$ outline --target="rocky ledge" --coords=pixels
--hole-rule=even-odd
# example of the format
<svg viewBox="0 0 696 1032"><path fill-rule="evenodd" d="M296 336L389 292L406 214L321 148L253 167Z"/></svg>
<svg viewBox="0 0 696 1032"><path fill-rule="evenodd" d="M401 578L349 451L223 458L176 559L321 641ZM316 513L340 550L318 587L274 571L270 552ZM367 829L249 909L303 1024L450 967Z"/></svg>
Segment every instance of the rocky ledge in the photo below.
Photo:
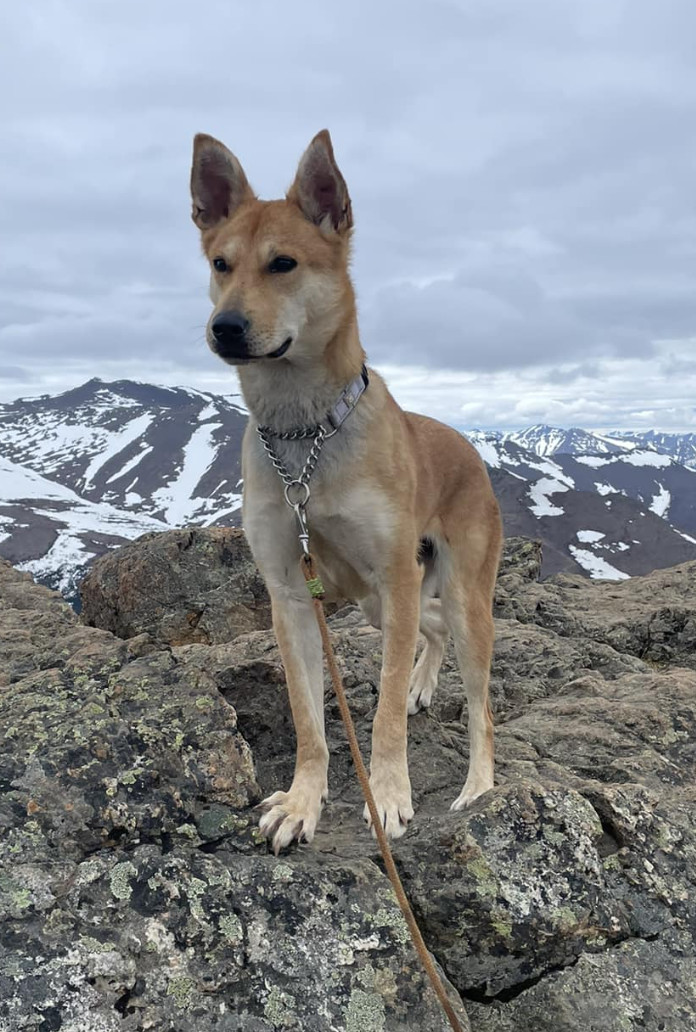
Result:
<svg viewBox="0 0 696 1032"><path fill-rule="evenodd" d="M331 799L315 842L276 859L256 836L254 806L264 792L286 784L292 769L293 736L280 660L267 622L267 605L238 533L233 560L225 534L198 531L188 544L179 532L131 544L109 557L99 605L85 610L90 623L102 622L125 637L80 621L62 599L0 563L0 1031L108 1032L138 1030L381 1032L448 1029L423 978L372 841L363 827L357 788L335 702L327 691ZM615 585L562 575L538 584L539 552L534 543L516 540L507 544L496 600L498 638L491 685L497 720L497 787L466 813L447 812L466 774L467 746L462 687L449 653L432 710L411 719L409 746L417 817L394 853L430 949L445 973L456 1005L476 1032L689 1032L696 1025L696 670L696 563ZM348 605L331 618L339 659L365 751L377 696L381 640ZM171 577L147 574L153 557L170 556ZM226 643L215 599L226 613L238 636ZM186 614L197 599L201 615L193 628Z"/></svg>

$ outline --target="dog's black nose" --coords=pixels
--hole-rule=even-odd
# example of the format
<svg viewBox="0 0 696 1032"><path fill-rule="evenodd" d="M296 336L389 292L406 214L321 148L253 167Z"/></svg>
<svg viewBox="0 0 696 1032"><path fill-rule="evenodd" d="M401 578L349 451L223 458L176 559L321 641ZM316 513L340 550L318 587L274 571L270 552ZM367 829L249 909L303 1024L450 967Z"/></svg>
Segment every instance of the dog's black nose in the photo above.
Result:
<svg viewBox="0 0 696 1032"><path fill-rule="evenodd" d="M235 310L228 310L218 314L213 321L211 327L216 344L216 349L221 355L229 357L242 357L247 354L246 334L249 328L249 321L239 312Z"/></svg>

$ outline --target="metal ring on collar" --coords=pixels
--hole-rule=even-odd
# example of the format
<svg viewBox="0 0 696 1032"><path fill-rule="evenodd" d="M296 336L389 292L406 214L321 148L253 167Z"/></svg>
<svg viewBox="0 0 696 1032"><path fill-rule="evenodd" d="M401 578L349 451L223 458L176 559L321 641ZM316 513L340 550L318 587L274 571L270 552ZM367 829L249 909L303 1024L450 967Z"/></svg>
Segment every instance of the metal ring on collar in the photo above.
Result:
<svg viewBox="0 0 696 1032"><path fill-rule="evenodd" d="M285 499L288 505L294 508L297 506L305 507L310 497L310 490L309 485L299 480L293 480L285 486L284 491ZM304 491L304 497L299 497L294 500L289 496L292 489Z"/></svg>

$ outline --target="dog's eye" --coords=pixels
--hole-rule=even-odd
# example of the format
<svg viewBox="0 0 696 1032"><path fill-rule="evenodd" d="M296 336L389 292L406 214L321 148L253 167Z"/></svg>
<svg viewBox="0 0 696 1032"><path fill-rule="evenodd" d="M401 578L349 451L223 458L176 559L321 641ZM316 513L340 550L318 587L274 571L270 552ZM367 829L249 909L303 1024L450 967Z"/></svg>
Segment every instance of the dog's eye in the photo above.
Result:
<svg viewBox="0 0 696 1032"><path fill-rule="evenodd" d="M268 267L268 271L272 273L285 273L294 269L297 265L297 261L291 257L283 255L280 255L272 260Z"/></svg>
<svg viewBox="0 0 696 1032"><path fill-rule="evenodd" d="M229 268L227 263L224 258L220 257L216 257L213 261L213 265L215 270L220 273L227 272Z"/></svg>

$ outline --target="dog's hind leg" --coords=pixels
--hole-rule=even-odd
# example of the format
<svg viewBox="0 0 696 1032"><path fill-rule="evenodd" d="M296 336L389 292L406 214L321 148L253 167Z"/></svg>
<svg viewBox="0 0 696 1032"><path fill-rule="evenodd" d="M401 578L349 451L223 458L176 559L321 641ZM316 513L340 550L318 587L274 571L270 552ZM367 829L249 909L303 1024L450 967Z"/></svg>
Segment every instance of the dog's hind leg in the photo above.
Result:
<svg viewBox="0 0 696 1032"><path fill-rule="evenodd" d="M444 654L448 633L447 627L443 619L440 599L421 597L420 633L425 637L425 645L411 674L409 686L408 711L411 716L423 709L430 708Z"/></svg>
<svg viewBox="0 0 696 1032"><path fill-rule="evenodd" d="M500 546L500 528L497 520L489 520L467 536L458 537L454 529L448 536L448 543L442 545L439 552L441 591L444 618L452 634L457 658L467 696L470 751L469 770L463 789L452 805L452 809L461 809L493 787L494 769L493 724L488 692L494 640L494 624L492 614L492 603Z"/></svg>

